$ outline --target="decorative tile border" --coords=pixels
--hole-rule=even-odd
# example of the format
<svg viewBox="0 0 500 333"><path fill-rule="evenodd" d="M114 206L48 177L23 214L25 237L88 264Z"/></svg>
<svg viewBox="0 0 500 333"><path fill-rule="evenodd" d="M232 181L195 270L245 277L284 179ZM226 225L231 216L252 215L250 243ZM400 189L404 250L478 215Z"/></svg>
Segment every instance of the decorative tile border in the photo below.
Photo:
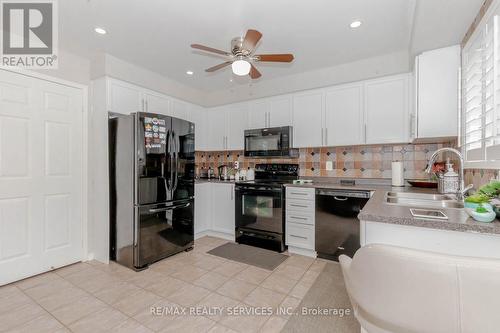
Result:
<svg viewBox="0 0 500 333"><path fill-rule="evenodd" d="M231 165L234 161L239 161L240 167L246 169L260 163L299 163L301 177L343 177L366 178L391 178L391 161L404 161L405 179L427 179L428 175L424 171L427 161L435 150L444 147L454 147L454 142L431 144L382 145L310 148L299 148L299 157L290 159L260 159L244 157L243 151L224 151L196 152L196 165L197 169L212 167L217 172L218 165ZM326 161L331 161L333 165L333 170L326 170Z"/></svg>

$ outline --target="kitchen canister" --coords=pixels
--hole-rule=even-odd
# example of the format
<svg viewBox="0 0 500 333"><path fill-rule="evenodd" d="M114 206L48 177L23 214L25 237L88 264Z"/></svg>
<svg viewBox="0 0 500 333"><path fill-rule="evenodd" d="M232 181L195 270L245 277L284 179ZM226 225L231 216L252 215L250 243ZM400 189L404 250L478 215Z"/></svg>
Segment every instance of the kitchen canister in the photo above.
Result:
<svg viewBox="0 0 500 333"><path fill-rule="evenodd" d="M393 161L392 164L392 186L398 187L402 187L405 186L404 173L404 165L402 161Z"/></svg>

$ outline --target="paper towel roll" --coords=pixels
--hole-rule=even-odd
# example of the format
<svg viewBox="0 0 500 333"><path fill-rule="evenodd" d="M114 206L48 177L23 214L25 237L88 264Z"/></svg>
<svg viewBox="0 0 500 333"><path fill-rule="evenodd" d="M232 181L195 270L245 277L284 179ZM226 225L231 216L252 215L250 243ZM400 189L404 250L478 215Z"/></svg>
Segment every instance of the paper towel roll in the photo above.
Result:
<svg viewBox="0 0 500 333"><path fill-rule="evenodd" d="M392 164L392 186L403 186L405 185L404 176L404 166L402 161L393 161Z"/></svg>

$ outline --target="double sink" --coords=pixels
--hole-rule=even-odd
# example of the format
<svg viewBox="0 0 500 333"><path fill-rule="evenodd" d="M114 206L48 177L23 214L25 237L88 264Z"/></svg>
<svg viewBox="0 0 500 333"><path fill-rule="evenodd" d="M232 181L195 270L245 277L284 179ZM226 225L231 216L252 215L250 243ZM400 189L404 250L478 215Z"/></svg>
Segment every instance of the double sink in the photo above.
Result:
<svg viewBox="0 0 500 333"><path fill-rule="evenodd" d="M444 208L448 209L452 208L459 209L464 208L463 202L458 201L456 195L436 194L421 193L399 192L387 192L386 197L386 203L398 205L403 206L412 206L428 208Z"/></svg>

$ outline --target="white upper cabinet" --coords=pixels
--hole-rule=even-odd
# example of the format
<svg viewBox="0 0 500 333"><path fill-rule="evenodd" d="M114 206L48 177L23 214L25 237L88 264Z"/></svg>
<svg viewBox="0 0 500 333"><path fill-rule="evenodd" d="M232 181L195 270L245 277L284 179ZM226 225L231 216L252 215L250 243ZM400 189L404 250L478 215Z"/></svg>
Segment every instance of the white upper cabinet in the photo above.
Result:
<svg viewBox="0 0 500 333"><path fill-rule="evenodd" d="M273 127L290 126L292 125L292 96L287 95L249 102L248 117L248 123L247 128L252 129Z"/></svg>
<svg viewBox="0 0 500 333"><path fill-rule="evenodd" d="M160 114L165 115L171 115L171 100L167 97L163 95L150 92L144 92L144 100L145 106L144 111L150 113Z"/></svg>
<svg viewBox="0 0 500 333"><path fill-rule="evenodd" d="M127 83L112 79L108 79L108 97L107 110L111 112L119 113L124 114L129 114L135 112L143 111L143 97L141 88Z"/></svg>
<svg viewBox="0 0 500 333"><path fill-rule="evenodd" d="M364 137L363 112L364 108L363 99L363 83L357 84L344 85L326 90L325 93L325 121L323 133L324 137L324 144L327 146L350 145L358 145L364 143Z"/></svg>
<svg viewBox="0 0 500 333"><path fill-rule="evenodd" d="M323 93L320 89L299 94L293 95L293 110L292 114L293 122L293 128L294 136L293 147L299 148L304 147L317 147L322 145L323 141Z"/></svg>
<svg viewBox="0 0 500 333"><path fill-rule="evenodd" d="M405 74L367 81L364 86L365 92L365 143L370 144L393 143L403 143L409 141L409 75Z"/></svg>
<svg viewBox="0 0 500 333"><path fill-rule="evenodd" d="M415 68L416 90L416 111L413 116L412 123L414 127L414 139L420 140L440 138L449 140L450 138L458 136L458 103L460 56L460 45L424 52L416 58Z"/></svg>
<svg viewBox="0 0 500 333"><path fill-rule="evenodd" d="M270 108L270 104L268 100L258 100L256 101L252 101L248 103L249 107L248 114L248 129L253 129L264 128L268 127L268 120Z"/></svg>
<svg viewBox="0 0 500 333"><path fill-rule="evenodd" d="M244 131L248 125L247 117L248 113L248 103L240 103L238 104L234 104L227 108L226 109L226 143L225 150L244 150Z"/></svg>
<svg viewBox="0 0 500 333"><path fill-rule="evenodd" d="M207 111L208 137L207 142L207 146L208 150L223 150L226 144L226 137L225 133L226 125L226 117L224 108L214 108Z"/></svg>
<svg viewBox="0 0 500 333"><path fill-rule="evenodd" d="M189 109L188 103L174 99L171 103L171 116L181 119L183 119L187 120L189 117L188 113Z"/></svg>
<svg viewBox="0 0 500 333"><path fill-rule="evenodd" d="M195 150L200 151L207 150L208 127L207 124L207 111L203 108L199 106L191 105L189 115L189 120L195 124Z"/></svg>
<svg viewBox="0 0 500 333"><path fill-rule="evenodd" d="M291 96L281 96L279 97L271 98L269 102L270 109L268 115L268 127L274 127L291 126L292 122L292 100Z"/></svg>

